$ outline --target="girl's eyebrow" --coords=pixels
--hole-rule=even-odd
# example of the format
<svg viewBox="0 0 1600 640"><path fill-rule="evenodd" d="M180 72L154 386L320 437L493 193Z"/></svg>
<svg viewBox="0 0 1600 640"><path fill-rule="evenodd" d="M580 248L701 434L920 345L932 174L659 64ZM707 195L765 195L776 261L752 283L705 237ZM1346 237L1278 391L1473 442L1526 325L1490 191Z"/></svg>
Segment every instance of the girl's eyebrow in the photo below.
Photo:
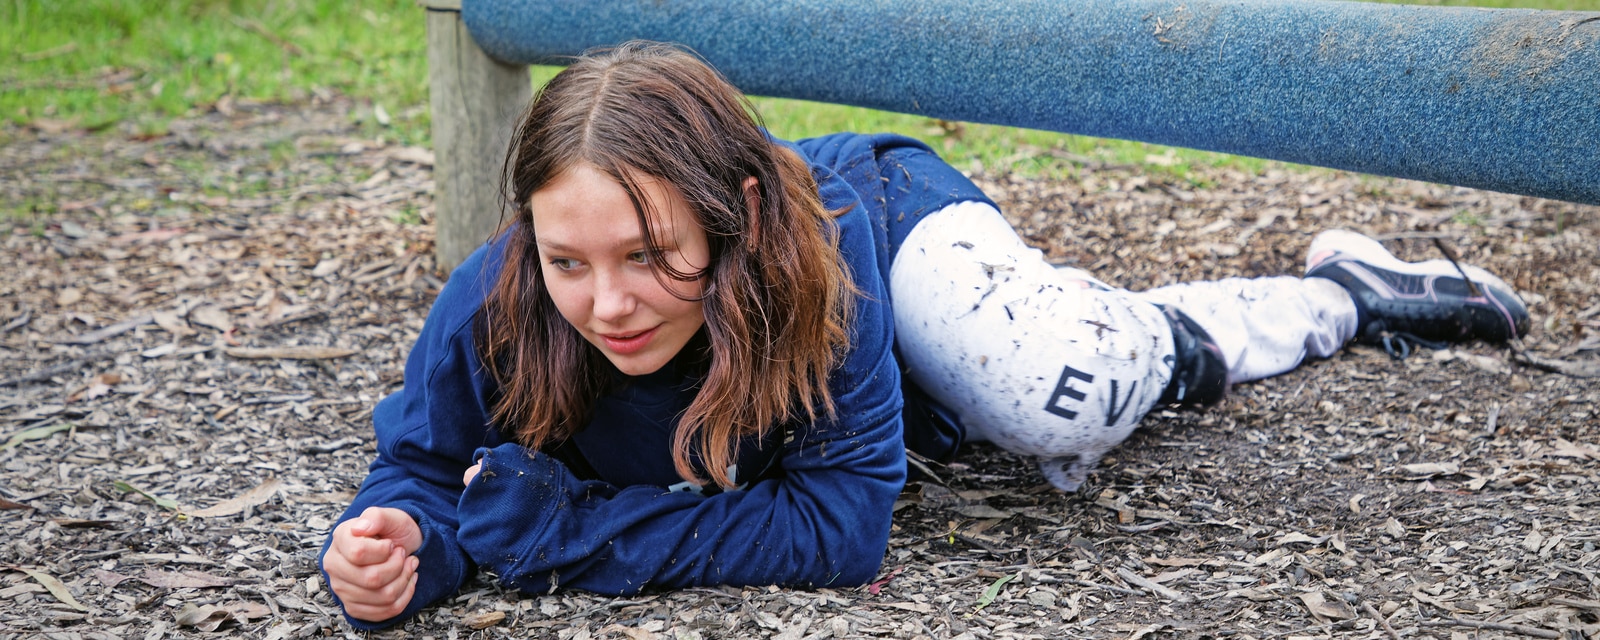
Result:
<svg viewBox="0 0 1600 640"><path fill-rule="evenodd" d="M571 247L559 242L540 237L536 242L536 244L539 248L552 251L570 251Z"/></svg>
<svg viewBox="0 0 1600 640"><path fill-rule="evenodd" d="M541 237L535 242L539 248L546 251L567 252L576 251L573 247L559 241ZM677 247L676 238L670 234L655 244L662 249L672 249ZM614 246L642 244L642 236L634 235L617 242Z"/></svg>

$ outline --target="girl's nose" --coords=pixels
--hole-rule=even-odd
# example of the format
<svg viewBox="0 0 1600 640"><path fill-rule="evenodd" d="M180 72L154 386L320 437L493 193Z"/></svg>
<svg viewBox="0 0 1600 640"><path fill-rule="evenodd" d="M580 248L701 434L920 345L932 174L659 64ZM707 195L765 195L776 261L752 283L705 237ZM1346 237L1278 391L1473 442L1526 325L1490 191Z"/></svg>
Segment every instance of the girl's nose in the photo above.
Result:
<svg viewBox="0 0 1600 640"><path fill-rule="evenodd" d="M613 324L626 317L633 311L636 299L627 285L625 278L614 272L597 275L595 279L594 304L593 314L596 319L609 324Z"/></svg>

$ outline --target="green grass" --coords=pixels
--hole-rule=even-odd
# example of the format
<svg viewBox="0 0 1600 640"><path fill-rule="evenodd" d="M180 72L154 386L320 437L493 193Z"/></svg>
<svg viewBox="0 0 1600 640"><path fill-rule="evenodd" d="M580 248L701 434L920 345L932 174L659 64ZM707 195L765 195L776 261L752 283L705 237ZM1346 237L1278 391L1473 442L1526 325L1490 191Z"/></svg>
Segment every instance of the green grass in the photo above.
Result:
<svg viewBox="0 0 1600 640"><path fill-rule="evenodd" d="M426 144L429 128L423 11L411 0L0 0L0 118L22 125L110 129L140 135L163 135L170 120L242 101L302 101L339 93L359 99L365 128L379 130L371 106L380 106L391 118L384 135L407 143ZM789 139L843 130L900 132L928 141L959 166L1005 167L1028 173L1046 173L1067 165L1060 155L1083 156L1111 163L1144 163L1182 177L1192 164L1260 167L1264 161L1205 152L988 125L943 123L921 117L833 105L761 98L755 102L775 134ZM1600 10L1600 0L1412 0L1414 4L1584 10ZM554 69L534 68L535 82L548 78Z"/></svg>
<svg viewBox="0 0 1600 640"><path fill-rule="evenodd" d="M422 141L427 128L425 111L427 82L422 10L411 0L173 0L0 0L0 116L22 125L41 119L94 129L125 123L142 132L160 134L171 119L211 109L227 95L231 100L300 101L319 94L344 93L374 101L400 122L396 132L411 141Z"/></svg>

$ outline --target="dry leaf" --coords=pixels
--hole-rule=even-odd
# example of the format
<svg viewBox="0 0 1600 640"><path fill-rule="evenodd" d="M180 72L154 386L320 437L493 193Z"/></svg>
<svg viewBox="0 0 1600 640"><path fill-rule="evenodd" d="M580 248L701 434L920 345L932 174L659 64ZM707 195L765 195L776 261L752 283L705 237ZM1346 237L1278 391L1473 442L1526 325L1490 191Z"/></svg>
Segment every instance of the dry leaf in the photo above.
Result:
<svg viewBox="0 0 1600 640"><path fill-rule="evenodd" d="M105 373L95 377L89 386L73 394L67 398L67 402L75 402L85 400L92 400L103 396L111 392L113 386L122 382L122 375L115 373Z"/></svg>
<svg viewBox="0 0 1600 640"><path fill-rule="evenodd" d="M1154 623L1136 630L1133 634L1129 636L1127 640L1139 640L1145 637L1173 626L1169 623Z"/></svg>
<svg viewBox="0 0 1600 640"><path fill-rule="evenodd" d="M506 618L506 614L501 611L489 611L470 614L462 618L462 622L471 629L478 630L484 629L500 623Z"/></svg>
<svg viewBox="0 0 1600 640"><path fill-rule="evenodd" d="M371 176L354 186L356 190L361 191L371 190L392 178L394 174L386 169L380 169ZM318 267L322 267L319 263Z"/></svg>
<svg viewBox="0 0 1600 640"><path fill-rule="evenodd" d="M115 528L119 522L110 520L88 519L57 517L59 518L50 518L52 522L63 528Z"/></svg>
<svg viewBox="0 0 1600 640"><path fill-rule="evenodd" d="M80 239L85 238L89 235L87 230L81 225L71 220L62 220L59 224L62 233L67 236L74 239Z"/></svg>
<svg viewBox="0 0 1600 640"><path fill-rule="evenodd" d="M1282 536L1278 541L1278 545L1286 545L1292 543L1309 543L1315 545L1319 545L1326 541L1329 537L1323 536L1314 538L1303 533L1297 532L1291 532Z"/></svg>
<svg viewBox="0 0 1600 640"><path fill-rule="evenodd" d="M90 609L75 600L67 586L58 579L45 572L21 567L13 567L27 574L42 585L59 601L73 609L87 613Z"/></svg>
<svg viewBox="0 0 1600 640"><path fill-rule="evenodd" d="M33 509L32 506L12 501L4 498L0 498L0 510L29 509Z"/></svg>
<svg viewBox="0 0 1600 640"><path fill-rule="evenodd" d="M1600 460L1600 451L1586 445L1569 441L1565 439L1557 438L1553 448L1545 452L1545 455L1557 457L1565 457Z"/></svg>
<svg viewBox="0 0 1600 640"><path fill-rule="evenodd" d="M173 353L177 351L178 347L178 343L168 343L142 351L140 354L143 358L152 359L159 358Z"/></svg>
<svg viewBox="0 0 1600 640"><path fill-rule="evenodd" d="M432 167L435 162L435 156L433 152L423 147L408 146L395 148L388 152L389 158L402 162Z"/></svg>
<svg viewBox="0 0 1600 640"><path fill-rule="evenodd" d="M1277 548L1262 554L1247 561L1253 565L1266 565L1283 558L1292 552L1282 548Z"/></svg>
<svg viewBox="0 0 1600 640"><path fill-rule="evenodd" d="M1321 591L1299 594L1300 598L1312 615L1324 618L1338 620L1350 619L1355 617L1355 611L1343 601L1338 599L1328 600Z"/></svg>
<svg viewBox="0 0 1600 640"><path fill-rule="evenodd" d="M249 507L259 505L268 501L281 489L283 482L277 478L270 478L259 485L236 497L206 508L189 513L189 517L219 517L237 514Z"/></svg>
<svg viewBox="0 0 1600 640"><path fill-rule="evenodd" d="M191 322L212 328L225 333L233 330L234 326L230 315L219 307L214 305L206 305L191 310L188 315Z"/></svg>
<svg viewBox="0 0 1600 640"><path fill-rule="evenodd" d="M208 633L214 631L231 620L241 624L271 615L271 609L260 603L242 601L221 605L208 605L198 607L191 603L185 605L176 616L177 623L181 626L193 626Z"/></svg>
<svg viewBox="0 0 1600 640"><path fill-rule="evenodd" d="M162 242L189 233L187 228L163 228L125 234L114 237L109 240L111 245L118 246L136 243L142 244L147 243Z"/></svg>
<svg viewBox="0 0 1600 640"><path fill-rule="evenodd" d="M1484 371L1495 374L1502 374L1509 373L1510 367L1504 359L1468 353L1458 352L1457 357L1461 360Z"/></svg>
<svg viewBox="0 0 1600 640"><path fill-rule="evenodd" d="M994 508L983 504L974 504L970 505L962 505L954 507L951 510L965 517L980 519L1002 518L1009 518L1012 514L1011 512Z"/></svg>
<svg viewBox="0 0 1600 640"><path fill-rule="evenodd" d="M307 304L287 305L280 304L275 301L269 308L264 319L268 323L272 323L287 317L295 316L311 309L312 305Z"/></svg>
<svg viewBox="0 0 1600 640"><path fill-rule="evenodd" d="M1162 572L1150 578L1152 582L1162 584L1186 577L1203 573L1199 570L1191 568L1185 568L1174 571L1170 571Z"/></svg>
<svg viewBox="0 0 1600 640"><path fill-rule="evenodd" d="M121 556L122 564L160 564L175 563L213 565L217 564L206 557L185 553L137 553Z"/></svg>
<svg viewBox="0 0 1600 640"><path fill-rule="evenodd" d="M203 588L227 586L233 584L233 580L193 570L184 570L176 572L162 572L147 568L141 575L134 578L138 581L152 586L175 589L182 588Z"/></svg>
<svg viewBox="0 0 1600 640"><path fill-rule="evenodd" d="M1256 602L1267 602L1280 600L1279 596L1274 592L1268 589L1260 588L1246 588L1227 591L1222 597L1233 598L1244 598Z"/></svg>
<svg viewBox="0 0 1600 640"><path fill-rule="evenodd" d="M339 257L320 261L311 272L311 276L317 278L325 278L338 272L344 262Z"/></svg>
<svg viewBox="0 0 1600 640"><path fill-rule="evenodd" d="M193 335L198 333L188 326L176 312L170 311L152 313L152 317L156 325L174 336L180 337Z"/></svg>
<svg viewBox="0 0 1600 640"><path fill-rule="evenodd" d="M610 634L620 634L630 640L654 640L660 636L646 629L638 627L629 627L618 624L611 624L601 629L601 633L603 637L610 637Z"/></svg>
<svg viewBox="0 0 1600 640"><path fill-rule="evenodd" d="M207 632L214 632L224 623L231 619L232 615L225 608L215 605L197 606L191 603L186 603L176 615L176 623L180 626L191 626Z"/></svg>
<svg viewBox="0 0 1600 640"><path fill-rule="evenodd" d="M888 607L923 614L930 614L935 610L929 605L923 603L908 601L906 602L891 602L875 603Z"/></svg>
<svg viewBox="0 0 1600 640"><path fill-rule="evenodd" d="M1207 560L1196 558L1160 558L1148 557L1143 559L1145 563L1169 567L1192 567L1204 565Z"/></svg>
<svg viewBox="0 0 1600 640"><path fill-rule="evenodd" d="M67 287L60 290L57 295L56 304L61 307L69 307L77 303L83 299L83 295L81 291L76 288L71 287Z"/></svg>
<svg viewBox="0 0 1600 640"><path fill-rule="evenodd" d="M35 118L27 124L41 133L48 135L58 135L78 128L78 118L61 119L43 118Z"/></svg>
<svg viewBox="0 0 1600 640"><path fill-rule="evenodd" d="M102 569L97 568L89 570L89 575L95 578L104 586L108 589L113 589L119 584L129 579L129 576L126 576Z"/></svg>
<svg viewBox="0 0 1600 640"><path fill-rule="evenodd" d="M1522 548L1531 553L1537 553L1544 543L1547 538L1537 530L1531 530L1525 537L1521 543Z"/></svg>
<svg viewBox="0 0 1600 640"><path fill-rule="evenodd" d="M1445 475L1452 475L1460 472L1460 466L1456 463L1451 462L1447 463L1420 463L1403 465L1400 470L1416 479Z"/></svg>
<svg viewBox="0 0 1600 640"><path fill-rule="evenodd" d="M310 346L299 346L295 347L253 348L232 347L224 349L224 353L230 356L243 359L285 359L314 360L344 358L356 354L358 350L345 348Z"/></svg>
<svg viewBox="0 0 1600 640"><path fill-rule="evenodd" d="M873 595L877 595L881 592L882 588L902 573L904 569L903 567L897 567L886 576L875 581L866 586L867 591Z"/></svg>

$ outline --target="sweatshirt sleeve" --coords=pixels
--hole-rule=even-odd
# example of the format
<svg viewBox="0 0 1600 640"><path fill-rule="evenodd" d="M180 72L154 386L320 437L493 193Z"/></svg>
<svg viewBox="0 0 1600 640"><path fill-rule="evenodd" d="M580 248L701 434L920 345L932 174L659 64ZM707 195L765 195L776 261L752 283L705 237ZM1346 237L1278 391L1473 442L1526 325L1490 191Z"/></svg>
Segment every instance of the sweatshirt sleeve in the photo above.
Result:
<svg viewBox="0 0 1600 640"><path fill-rule="evenodd" d="M457 269L436 301L406 362L404 387L377 403L373 416L378 453L355 499L338 521L350 520L372 506L397 508L410 514L422 530L423 544L414 555L418 556L418 583L412 599L403 613L389 620L372 622L346 617L355 628L380 629L415 615L422 609L458 591L472 575L475 567L457 541L457 503L463 488L462 476L478 447L498 445L501 440L488 419L489 381L482 373L472 336L473 318L482 302L484 249ZM331 534L320 553L327 554Z"/></svg>
<svg viewBox="0 0 1600 640"><path fill-rule="evenodd" d="M458 540L476 562L498 574L503 582L534 594L567 587L620 596L651 588L677 588L701 585L855 586L875 577L887 546L894 502L905 481L899 372L892 353L892 322L875 259L866 216L858 212L841 217L841 246L861 293L854 320L852 349L829 383L835 395L837 418L797 427L783 449L782 476L711 496L647 486L620 488L601 482L580 480L553 458L510 443L480 450L482 471L461 496Z"/></svg>

